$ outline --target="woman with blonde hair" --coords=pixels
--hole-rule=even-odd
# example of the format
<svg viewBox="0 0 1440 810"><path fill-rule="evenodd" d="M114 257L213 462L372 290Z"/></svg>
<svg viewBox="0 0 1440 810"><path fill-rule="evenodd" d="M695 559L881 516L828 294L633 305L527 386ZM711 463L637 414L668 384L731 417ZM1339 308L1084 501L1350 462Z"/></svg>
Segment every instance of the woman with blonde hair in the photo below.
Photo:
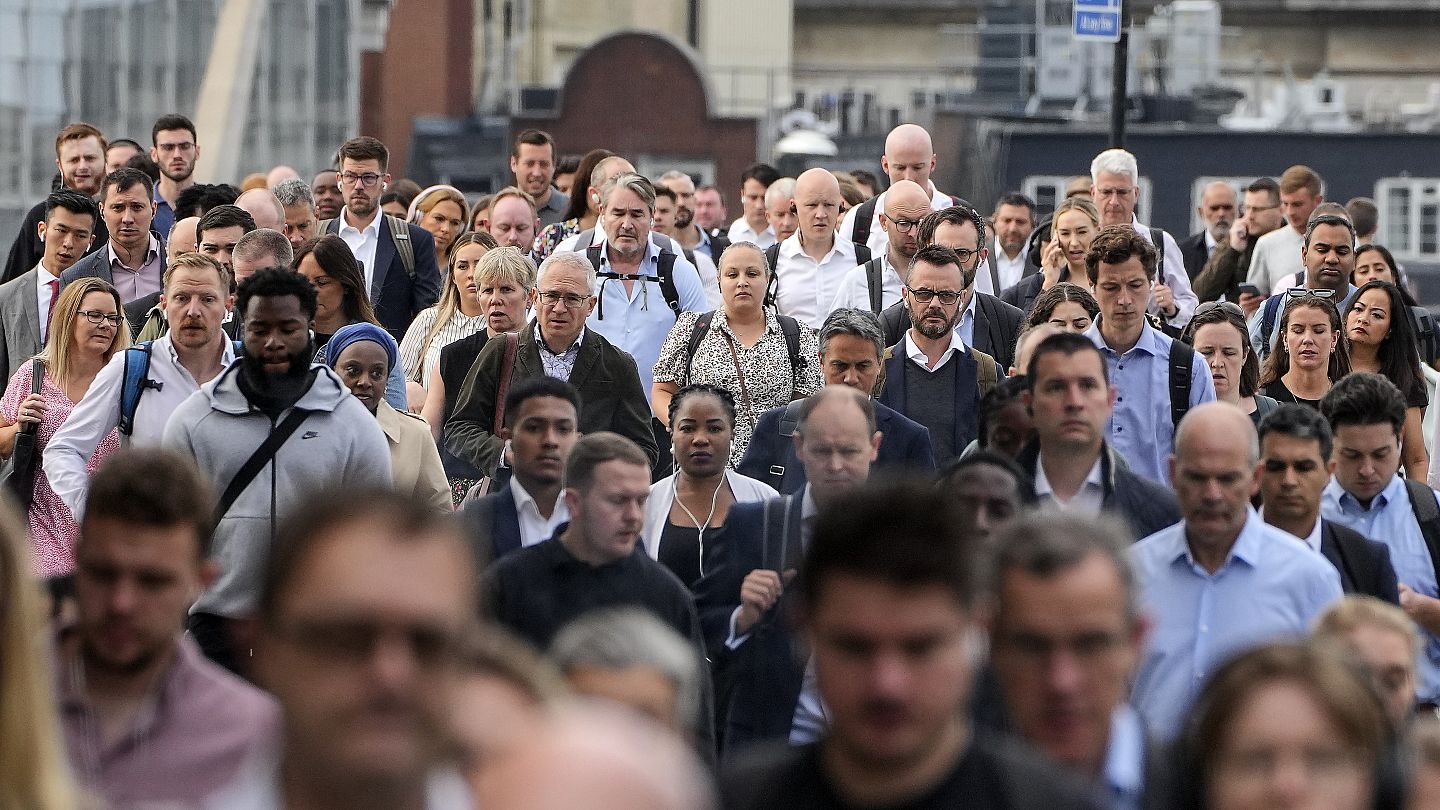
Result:
<svg viewBox="0 0 1440 810"><path fill-rule="evenodd" d="M130 345L130 333L119 294L111 284L99 278L78 278L63 289L53 308L46 347L39 355L22 363L8 383L0 405L0 457L9 458L13 452L21 428L34 425L36 460L112 356ZM72 574L74 567L73 550L79 530L75 516L51 487L42 465L36 467L27 518L40 576ZM86 465L87 473L93 473L104 459L120 448L118 434L113 430L102 439ZM36 363L42 367L40 393L32 393Z"/></svg>
<svg viewBox="0 0 1440 810"><path fill-rule="evenodd" d="M455 242L449 258L444 289L437 304L419 313L406 332L400 346L404 377L427 388L441 349L448 344L484 329L487 323L487 316L476 285L477 270L483 257L498 246L495 239L486 232L472 232L461 235Z"/></svg>
<svg viewBox="0 0 1440 810"><path fill-rule="evenodd" d="M1031 245L1026 252L1028 262L1041 270L1023 278L1017 284L1000 294L1001 299L1018 307L1028 315L1041 293L1063 282L1076 284L1092 292L1085 264L1085 256L1091 243L1100 230L1100 213L1090 200L1074 196L1061 201L1051 216L1042 221L1031 237Z"/></svg>
<svg viewBox="0 0 1440 810"><path fill-rule="evenodd" d="M410 222L418 225L434 237L436 256L448 258L450 249L466 231L470 221L470 208L463 194L453 186L441 184L428 187L421 191L409 205L406 218Z"/></svg>
<svg viewBox="0 0 1440 810"><path fill-rule="evenodd" d="M73 810L81 804L71 780L60 735L47 640L41 588L32 577L34 565L28 550L24 525L9 498L0 496L0 663L0 778L0 807L42 810Z"/></svg>

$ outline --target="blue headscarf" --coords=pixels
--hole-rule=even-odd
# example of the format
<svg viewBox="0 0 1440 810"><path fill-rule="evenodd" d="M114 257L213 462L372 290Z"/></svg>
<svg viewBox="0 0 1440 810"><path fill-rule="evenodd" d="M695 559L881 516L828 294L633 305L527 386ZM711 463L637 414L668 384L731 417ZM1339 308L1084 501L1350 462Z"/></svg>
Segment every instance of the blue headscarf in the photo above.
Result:
<svg viewBox="0 0 1440 810"><path fill-rule="evenodd" d="M390 369L394 369L399 361L399 349L393 337L381 327L370 323L359 322L347 325L335 332L325 348L328 365L333 368L346 347L356 342L371 341L381 345L386 353Z"/></svg>

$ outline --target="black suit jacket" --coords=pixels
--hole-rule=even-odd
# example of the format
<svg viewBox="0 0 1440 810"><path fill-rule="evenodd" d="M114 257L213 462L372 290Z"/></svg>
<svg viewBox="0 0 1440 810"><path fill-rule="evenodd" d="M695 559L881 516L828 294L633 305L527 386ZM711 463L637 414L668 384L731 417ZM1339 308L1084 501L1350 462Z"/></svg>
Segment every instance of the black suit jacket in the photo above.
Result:
<svg viewBox="0 0 1440 810"><path fill-rule="evenodd" d="M518 511L512 490L508 482L504 486L465 506L461 513L461 519L477 556L481 571L491 563L522 547L522 537L519 525Z"/></svg>
<svg viewBox="0 0 1440 810"><path fill-rule="evenodd" d="M975 291L976 305L973 337L976 348L990 355L1006 369L1014 365L1015 346L1022 326L1024 313L1018 308L992 295ZM908 311L902 300L885 309L879 316L887 347L897 345L912 325Z"/></svg>
<svg viewBox="0 0 1440 810"><path fill-rule="evenodd" d="M807 654L798 649L790 620L790 595L797 590L793 581L774 607L764 615L737 650L729 650L725 643L730 633L730 617L740 605L740 588L750 571L765 568L782 572L799 568L803 550L801 530L802 496L797 494L769 501L771 512L784 525L783 537L765 536L766 501L733 505L726 519L726 531L715 545L713 562L695 589L695 599L708 654L719 670L717 681L732 684L718 709L725 753L757 742L787 739L801 690Z"/></svg>
<svg viewBox="0 0 1440 810"><path fill-rule="evenodd" d="M1350 594L1364 594L1398 605L1399 599L1397 578L1392 564L1388 547L1382 543L1369 539L1349 528L1322 518L1321 529L1321 552L1335 567L1339 573L1343 592Z"/></svg>
<svg viewBox="0 0 1440 810"><path fill-rule="evenodd" d="M1003 291L999 296L1000 300L1021 310L1023 318L1028 316L1033 308L1035 300L1043 290L1044 278L1043 273L1036 273L1022 278L1019 282ZM1059 281L1063 282L1069 280L1069 272L1068 267L1061 270Z"/></svg>
<svg viewBox="0 0 1440 810"><path fill-rule="evenodd" d="M1101 508L1102 512L1119 518L1131 528L1131 536L1124 538L1127 542L1134 542L1182 520L1177 499L1172 490L1132 471L1121 457L1106 444L1102 443L1100 455L1103 496ZM1032 499L1038 499L1033 490L1036 478L1040 449L1038 439L1032 439L1021 452L1017 461L1028 477L1032 490L1029 494Z"/></svg>
<svg viewBox="0 0 1440 810"><path fill-rule="evenodd" d="M735 470L741 474L767 483L782 494L798 493L806 483L805 471L796 454L793 439L780 435L780 422L787 405L764 411L757 421L749 446ZM878 430L882 433L881 445L871 469L890 468L905 468L931 473L936 467L928 429L876 400L874 405Z"/></svg>
<svg viewBox="0 0 1440 810"><path fill-rule="evenodd" d="M1178 242L1187 274L1192 281L1198 275L1210 258L1205 242L1206 232L1202 230L1187 237L1182 241Z"/></svg>
<svg viewBox="0 0 1440 810"><path fill-rule="evenodd" d="M653 465L658 453L651 425L651 410L633 358L587 327L569 380L580 394L579 430L583 433L612 431L632 440L645 451ZM487 342L466 377L450 419L445 423L443 436L448 449L457 456L492 476L498 464L503 441L492 433L496 410L501 404L496 402L507 341L497 338ZM538 347L535 322L531 322L519 333L517 354L511 377L511 387L521 380L545 374Z"/></svg>
<svg viewBox="0 0 1440 810"><path fill-rule="evenodd" d="M435 304L440 294L440 276L432 235L417 225L406 224L414 258L414 277L407 273L387 223L381 221L375 255L375 266L370 289L370 299L379 323L399 341L418 313ZM344 214L329 222L326 233L338 234Z"/></svg>

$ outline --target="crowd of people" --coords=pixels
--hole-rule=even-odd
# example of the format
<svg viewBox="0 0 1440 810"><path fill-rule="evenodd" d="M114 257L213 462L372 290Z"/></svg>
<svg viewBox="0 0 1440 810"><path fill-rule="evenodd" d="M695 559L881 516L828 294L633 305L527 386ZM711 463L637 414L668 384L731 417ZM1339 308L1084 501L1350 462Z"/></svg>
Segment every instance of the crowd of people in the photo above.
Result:
<svg viewBox="0 0 1440 810"><path fill-rule="evenodd" d="M183 115L156 120L149 149L75 122L56 136L57 187L31 210L11 248L0 290L0 458L0 806L21 808L417 809L1154 808L1424 808L1440 802L1440 504L1429 414L1437 368L1436 327L1377 233L1373 201L1326 202L1322 177L1302 164L1245 186L1207 185L1197 208L1204 230L1174 235L1138 220L1140 166L1124 149L1102 151L1050 212L1018 192L977 204L935 186L931 135L912 123L889 132L877 173L810 168L792 179L759 162L735 178L743 215L729 223L721 190L675 169L649 179L608 149L565 157L547 133L527 129L512 144L513 185L483 197L391 177L385 144L356 136L309 180L283 165L233 185L195 182L201 136Z"/></svg>

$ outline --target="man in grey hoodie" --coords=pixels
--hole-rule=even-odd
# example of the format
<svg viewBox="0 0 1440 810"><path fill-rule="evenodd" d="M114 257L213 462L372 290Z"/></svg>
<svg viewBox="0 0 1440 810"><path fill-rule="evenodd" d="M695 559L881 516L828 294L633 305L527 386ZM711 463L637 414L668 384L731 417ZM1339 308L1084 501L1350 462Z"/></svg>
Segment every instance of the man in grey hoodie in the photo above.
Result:
<svg viewBox="0 0 1440 810"><path fill-rule="evenodd" d="M314 353L311 330L318 293L304 276L284 268L267 268L252 275L239 287L236 308L243 318L244 357L177 407L166 428L164 445L193 455L221 494L213 547L220 574L192 608L188 627L205 652L219 663L244 675L250 652L247 628L256 608L262 575L279 520L306 504L313 492L324 487L390 486L389 446L378 424L331 370L309 362Z"/></svg>

